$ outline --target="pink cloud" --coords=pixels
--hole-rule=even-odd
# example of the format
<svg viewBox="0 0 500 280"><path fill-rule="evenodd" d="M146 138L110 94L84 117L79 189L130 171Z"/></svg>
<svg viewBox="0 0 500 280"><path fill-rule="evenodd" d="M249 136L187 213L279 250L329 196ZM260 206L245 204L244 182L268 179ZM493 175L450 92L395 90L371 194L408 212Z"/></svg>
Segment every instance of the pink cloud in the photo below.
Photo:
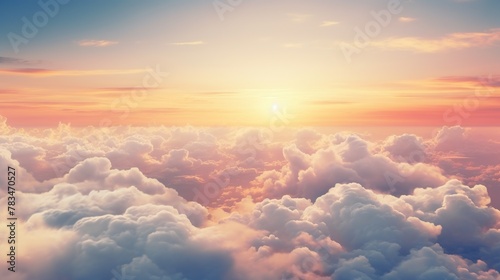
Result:
<svg viewBox="0 0 500 280"><path fill-rule="evenodd" d="M106 47L118 44L118 42L117 41L103 40L81 40L76 42L79 46L86 47Z"/></svg>
<svg viewBox="0 0 500 280"><path fill-rule="evenodd" d="M389 49L404 50L427 53L432 53L450 50L457 50L471 48L491 46L500 41L500 29L493 29L483 32L472 32L454 33L448 34L440 38L434 39L415 37L406 37L390 38L371 42L370 45L384 49Z"/></svg>
<svg viewBox="0 0 500 280"><path fill-rule="evenodd" d="M100 131L95 128L74 128L67 125L41 130L23 130L10 127L4 118L0 118L0 164L14 166L20 174L18 201L30 201L18 209L19 230L26 234L19 258L24 264L17 275L18 279L86 279L113 278L115 273L136 278L161 278L200 279L209 275L213 279L276 279L285 278L322 279L363 277L367 279L416 279L421 276L466 279L498 279L500 266L497 256L500 252L500 211L491 206L492 195L487 188L497 183L498 157L494 152L500 143L496 134L486 134L477 128L443 127L431 138L412 134L392 135L376 140L348 132L325 133L312 129L296 129L281 138L263 137L261 129L246 129L142 127L112 127ZM210 207L193 201L193 186L202 188L208 183L219 184L219 190L209 197ZM65 165L66 171L44 178L45 165ZM57 249L48 242L35 242L34 237L57 238ZM450 180L453 174L464 174L463 179L477 182L468 186L458 180ZM469 159L467 165L449 156L457 153ZM399 176L392 188L385 174ZM449 167L443 164L443 159L452 163ZM53 254L47 255L44 250L54 250ZM3 194L0 204L7 203ZM0 234L8 234L2 227Z"/></svg>

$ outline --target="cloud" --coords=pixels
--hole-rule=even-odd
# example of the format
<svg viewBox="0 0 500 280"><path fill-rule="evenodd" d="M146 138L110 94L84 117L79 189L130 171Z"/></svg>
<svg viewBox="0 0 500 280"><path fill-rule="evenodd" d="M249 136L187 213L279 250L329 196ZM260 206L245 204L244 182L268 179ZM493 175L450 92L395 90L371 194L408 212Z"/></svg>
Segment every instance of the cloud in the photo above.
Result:
<svg viewBox="0 0 500 280"><path fill-rule="evenodd" d="M487 47L496 44L500 39L500 29L491 29L484 32L475 32L453 33L449 34L437 39L432 39L416 37L408 37L390 38L372 42L369 44L377 48L388 49L402 50L426 53L434 53L449 50L457 50L481 47Z"/></svg>
<svg viewBox="0 0 500 280"><path fill-rule="evenodd" d="M187 41L185 42L180 42L170 43L171 45L182 46L192 46L203 45L207 44L203 41Z"/></svg>
<svg viewBox="0 0 500 280"><path fill-rule="evenodd" d="M302 43L287 43L283 45L284 48L295 49L302 48L304 44Z"/></svg>
<svg viewBox="0 0 500 280"><path fill-rule="evenodd" d="M494 224L499 222L499 211L485 206L483 198L486 193L482 186L470 188L454 180L438 188L417 189L414 194L399 198L377 194L357 184L344 184L335 186L313 203L307 199L285 196L279 199L269 199L253 204L249 210L232 211L230 217L210 226L196 226L180 212L185 203L172 193L170 200L156 201L132 187L109 191L95 191L85 195L79 192L77 186L58 185L48 193L22 196L39 207L24 210L35 212L27 222L34 231L47 231L44 225L61 228L69 241L40 271L27 271L26 276L37 274L39 279L63 278L106 279L114 270L129 277L170 277L174 279L198 279L202 275L208 279L273 279L297 277L319 279L351 279L355 276L370 279L398 279L402 277L413 279L423 274L472 279L479 277L494 279L499 276L498 272L488 267L499 264L493 257L500 238L491 234L498 232ZM479 254L477 260L466 259L463 254L448 254L450 243L456 248L467 245L471 237L482 238L485 243L476 249ZM456 209L453 201L459 197L470 197L467 208L460 207ZM456 226L468 227L468 219L475 220L471 230L455 231ZM176 206L169 206L176 201L181 202ZM477 219L477 215L487 218ZM483 233L475 232L480 228Z"/></svg>
<svg viewBox="0 0 500 280"><path fill-rule="evenodd" d="M500 267L500 211L491 206L493 197L483 183L465 184L462 180L450 179L451 175L479 171L479 177L463 176L468 180L498 179L498 156L494 152L500 143L496 134L485 134L479 129L443 126L432 139L407 133L376 140L349 132L324 133L312 128L291 130L278 137L271 137L261 128L129 127L92 128L61 125L55 128L26 130L10 127L5 118L0 118L0 166L14 166L20 175L16 195L20 201L30 201L18 209L18 231L24 235L17 254L24 264L16 276L18 280L37 279L110 279L117 276L139 279L238 279L373 279L378 280L434 278L439 279L498 279ZM444 158L455 154L475 159L464 165L454 162L450 169L443 162ZM211 203L204 206L193 200L196 188ZM385 174L393 174L396 184L391 188ZM7 198L1 194L0 204L5 205ZM9 271L0 271L0 277L6 277ZM0 228L0 234L5 235L7 229Z"/></svg>
<svg viewBox="0 0 500 280"><path fill-rule="evenodd" d="M1 57L0 55L0 64L32 64L33 62L28 60L16 58L10 57Z"/></svg>
<svg viewBox="0 0 500 280"><path fill-rule="evenodd" d="M454 239L443 235L448 231L457 235L461 232L453 229L468 219L476 220L478 213L487 218L474 222L470 236L485 236L484 242L499 242L499 237L491 234L498 231L492 221L499 221L499 211L485 206L481 201L485 189L479 186L471 188L452 181L435 189L417 189L414 194L399 198L377 194L357 184L344 184L335 186L313 203L307 199L285 196L279 199L269 199L253 204L249 210L233 212L230 217L210 226L196 226L179 210L185 203L169 191L169 199L155 200L134 188L123 188L112 191L95 191L85 195L79 192L77 186L59 185L47 193L22 195L23 200L29 199L41 206L25 209L33 213L25 224L35 232L51 232L46 226L59 228L60 244L65 244L62 251L56 250L42 268L25 270L26 280L37 272L37 279L79 278L84 279L107 279L115 270L128 277L137 277L183 279L200 279L201 275L207 279L278 279L282 278L339 279L351 279L355 276L370 279L417 279L421 274L464 279L497 279L498 271L488 268L497 264L494 250L486 248L479 250L479 260L469 260L461 254L447 254L448 243L457 246L466 246L468 238ZM457 211L449 201L459 196L470 197L468 209ZM41 255L43 244L38 243L30 252ZM475 232L475 225L488 231ZM440 212L456 215L451 217ZM155 195L156 199L166 197ZM430 201L424 194L431 196Z"/></svg>
<svg viewBox="0 0 500 280"><path fill-rule="evenodd" d="M410 17L399 17L398 19L400 22L407 23L416 21L416 18Z"/></svg>
<svg viewBox="0 0 500 280"><path fill-rule="evenodd" d="M440 169L421 161L416 161L411 158L404 160L393 160L382 154L373 153L370 148L370 143L356 135L337 134L330 137L330 143L327 147L318 149L315 153L307 154L298 149L294 144L284 148L283 152L286 162L280 171L265 171L256 179L255 184L261 187L266 196L280 196L284 194L292 194L313 199L323 194L330 188L338 183L357 182L368 188L395 194L409 193L414 188L418 186L436 186L444 182L445 178L440 173Z"/></svg>
<svg viewBox="0 0 500 280"><path fill-rule="evenodd" d="M397 267L383 278L387 280L398 279L495 279L500 276L497 271L488 270L484 262L478 261L476 264L456 256L445 254L443 249L437 245L430 247L425 247L421 249L412 251L411 255ZM432 264L430 266L425 264Z"/></svg>
<svg viewBox="0 0 500 280"><path fill-rule="evenodd" d="M327 27L334 26L339 24L339 22L335 21L323 21L320 25L320 27Z"/></svg>
<svg viewBox="0 0 500 280"><path fill-rule="evenodd" d="M299 23L305 22L307 20L313 16L310 14L291 13L288 13L287 16L293 21Z"/></svg>
<svg viewBox="0 0 500 280"><path fill-rule="evenodd" d="M439 82L455 84L462 84L466 86L473 87L482 87L483 90L485 90L489 87L500 87L500 76L496 75L490 75L486 76L445 76L434 79Z"/></svg>
<svg viewBox="0 0 500 280"><path fill-rule="evenodd" d="M0 69L0 74L13 75L21 75L42 77L47 76L82 76L105 75L124 75L129 74L142 73L147 70L141 69L109 69L103 70L99 69L93 70L59 70L39 68L12 68L10 69Z"/></svg>
<svg viewBox="0 0 500 280"><path fill-rule="evenodd" d="M81 40L76 42L79 46L86 47L106 47L118 44L118 42L117 41L103 40Z"/></svg>
<svg viewBox="0 0 500 280"><path fill-rule="evenodd" d="M313 203L307 200L285 196L280 199L266 200L256 204L253 211L247 214L233 213L228 219L265 231L264 236L254 243L256 247L254 254L260 257L259 267L265 258L272 262L276 256L288 256L299 248L305 253L305 257L289 264L281 270L281 274L272 275L271 270L260 271L253 268L254 277L301 277L315 279L402 279L420 279L422 274L441 279L496 279L500 274L494 269L488 267L498 265L498 260L489 258L496 249L477 248L481 257L472 260L465 257L464 251L457 255L447 253L447 232L461 233L454 228L458 225L467 226L466 218L474 219L475 213L480 213L492 221L499 221L498 210L485 206L484 201L485 188L481 186L471 188L462 185L457 181L451 181L437 188L416 189L413 194L399 198L377 194L357 184L340 184L330 189L328 193L320 197ZM448 209L450 201L456 197L470 197L469 210ZM494 223L475 222L478 228L483 226L483 235L493 234L494 246L500 241ZM450 240L459 248L464 240ZM472 236L481 236L473 225ZM454 218L440 213L456 213ZM436 211L441 218L436 219Z"/></svg>

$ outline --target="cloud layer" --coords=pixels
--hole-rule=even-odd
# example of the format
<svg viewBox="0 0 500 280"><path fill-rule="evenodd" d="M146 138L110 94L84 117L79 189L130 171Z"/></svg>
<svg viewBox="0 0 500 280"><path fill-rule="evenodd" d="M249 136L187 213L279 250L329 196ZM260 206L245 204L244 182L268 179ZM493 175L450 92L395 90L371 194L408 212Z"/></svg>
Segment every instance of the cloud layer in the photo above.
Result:
<svg viewBox="0 0 500 280"><path fill-rule="evenodd" d="M500 211L491 206L490 190L498 185L498 138L486 137L478 130L444 126L428 139L412 134L393 135L379 140L349 132L321 133L313 129L293 129L277 135L263 129L183 128L149 127L75 128L65 125L52 129L26 130L11 128L3 118L0 122L0 164L18 169L19 233L19 270L14 276L0 271L1 276L11 279L111 279L118 276L124 279L447 279L500 279Z"/></svg>

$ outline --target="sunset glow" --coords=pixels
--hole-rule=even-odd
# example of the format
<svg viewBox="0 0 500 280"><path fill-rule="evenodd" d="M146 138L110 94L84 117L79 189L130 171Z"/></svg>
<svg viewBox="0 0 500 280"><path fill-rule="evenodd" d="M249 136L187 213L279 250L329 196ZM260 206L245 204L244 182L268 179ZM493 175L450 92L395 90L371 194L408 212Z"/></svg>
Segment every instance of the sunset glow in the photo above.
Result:
<svg viewBox="0 0 500 280"><path fill-rule="evenodd" d="M500 280L500 1L496 0L202 0L2 0L0 4L0 226L0 279L5 280L493 280Z"/></svg>
<svg viewBox="0 0 500 280"><path fill-rule="evenodd" d="M1 112L12 124L21 126L42 125L50 126L62 122L78 125L97 125L100 119L117 117L124 108L130 109L130 117L116 119L117 124L146 125L151 118L164 125L218 125L225 121L233 125L263 125L261 116L251 104L258 104L267 98L275 96L303 116L296 125L330 126L332 118L339 125L405 125L432 126L453 124L464 99L474 99L474 113L461 124L470 126L499 125L497 89L499 85L499 65L494 58L498 57L500 36L494 1L441 4L437 3L401 2L391 14L385 1L361 2L354 4L290 2L285 8L279 1L253 1L224 12L221 19L210 3L195 1L182 5L156 1L145 4L130 3L117 8L112 2L94 1L88 3L74 1L40 28L30 21L24 26L20 18L34 14L41 7L35 3L10 7L0 31L10 36L1 41L0 79L2 96ZM455 11L465 10L475 12L480 19L465 28L462 17L445 12L451 7ZM149 83L155 86L142 95L134 92L151 73L146 69L153 69L164 75ZM29 31L31 24L38 32L27 44L15 37ZM91 15L74 11L92 6L92 25L82 24ZM454 113L448 117L444 112L453 107ZM148 20L134 15L144 14ZM425 116L416 120L414 114Z"/></svg>

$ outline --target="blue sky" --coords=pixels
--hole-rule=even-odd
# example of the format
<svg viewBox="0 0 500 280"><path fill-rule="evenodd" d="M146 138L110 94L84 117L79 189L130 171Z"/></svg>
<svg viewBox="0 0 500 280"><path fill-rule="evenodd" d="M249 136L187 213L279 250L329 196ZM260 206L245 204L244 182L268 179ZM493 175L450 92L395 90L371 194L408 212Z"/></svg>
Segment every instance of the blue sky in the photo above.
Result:
<svg viewBox="0 0 500 280"><path fill-rule="evenodd" d="M339 119L343 114L356 112L352 118L357 123L368 121L366 115L394 113L409 102L399 95L417 96L405 110L433 115L433 119L459 98L473 91L477 77L493 75L493 83L500 70L496 60L500 55L500 34L499 1L490 0L460 1L445 0L400 2L397 11L389 13L388 6L396 0L324 1L282 1L244 0L233 7L223 0L209 1L90 1L74 0L59 6L59 10L34 36L12 46L13 36L23 36L24 16L32 24L33 16L45 13L37 1L5 1L1 3L0 47L2 60L0 80L5 90L17 90L30 99L37 92L44 92L45 100L53 102L56 94L69 91L88 96L96 89L132 87L141 77L140 69L160 65L171 73L167 84L158 89L158 94L142 107L144 114L166 107L183 108L212 115L216 112L222 112L211 125L229 117L237 124L255 124L254 119L264 119L274 105L291 107L305 115L304 124L323 125L321 118ZM215 100L213 106L206 102L206 96L198 96L202 92L235 92L234 99ZM470 123L474 125L485 125L492 109L485 108L485 113ZM207 115L195 115L191 113L179 117L193 123L207 119ZM230 107L235 104L256 104L247 113ZM359 31L369 40L358 46ZM330 102L333 97L334 101L329 108L313 104ZM438 124L427 119L418 125ZM385 117L376 123L385 123L394 117ZM228 8L221 13L216 10L217 5ZM67 75L85 70L86 75ZM15 114L6 112L10 118L17 118ZM376 17L388 22L381 25ZM86 117L76 114L80 121ZM453 81L442 77L456 77ZM449 83L436 85L436 81Z"/></svg>

